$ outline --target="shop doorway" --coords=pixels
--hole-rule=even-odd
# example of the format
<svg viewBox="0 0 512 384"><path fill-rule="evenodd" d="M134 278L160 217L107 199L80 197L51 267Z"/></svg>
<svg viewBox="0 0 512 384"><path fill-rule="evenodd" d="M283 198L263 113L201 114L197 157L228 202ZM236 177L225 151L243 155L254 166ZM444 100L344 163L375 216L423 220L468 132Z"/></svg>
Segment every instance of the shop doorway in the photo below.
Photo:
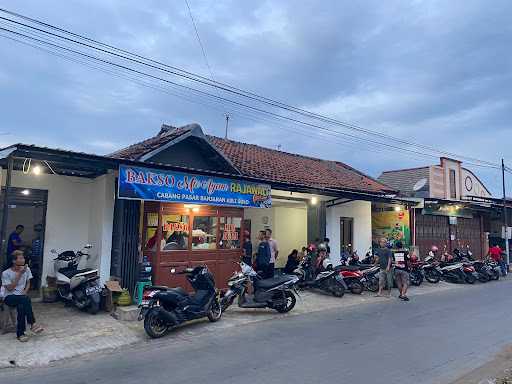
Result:
<svg viewBox="0 0 512 384"><path fill-rule="evenodd" d="M340 249L342 250L346 249L351 250L353 243L353 218L340 217Z"/></svg>
<svg viewBox="0 0 512 384"><path fill-rule="evenodd" d="M6 266L7 258L7 245L10 234L15 231L17 226L22 225L24 228L20 236L22 240L22 244L21 249L25 251L25 256L33 275L33 279L31 283L31 289L36 295L40 288L43 269L44 239L45 226L48 191L44 190L19 188L9 188L7 218L4 230L4 239L2 239L2 265ZM3 188L0 200L0 211L3 217L3 210L5 194Z"/></svg>

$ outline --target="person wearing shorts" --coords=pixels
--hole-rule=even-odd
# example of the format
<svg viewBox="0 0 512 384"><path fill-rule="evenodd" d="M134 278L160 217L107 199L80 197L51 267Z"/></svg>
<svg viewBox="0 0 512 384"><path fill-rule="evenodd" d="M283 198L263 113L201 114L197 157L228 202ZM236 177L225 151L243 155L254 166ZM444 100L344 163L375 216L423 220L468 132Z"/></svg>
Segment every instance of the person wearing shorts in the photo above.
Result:
<svg viewBox="0 0 512 384"><path fill-rule="evenodd" d="M392 262L393 256L391 251L386 245L388 241L384 237L380 241L380 248L375 252L378 257L378 263L380 268L379 277L379 291L377 296L382 296L382 292L387 282L389 292L388 296L392 295L391 294L391 290L393 286L393 279Z"/></svg>
<svg viewBox="0 0 512 384"><path fill-rule="evenodd" d="M394 252L394 258L395 262L394 275L396 283L400 293L399 298L404 301L409 301L409 298L407 296L407 291L409 284L409 271L410 259L409 252L403 248L402 243L397 243L397 248L400 248Z"/></svg>

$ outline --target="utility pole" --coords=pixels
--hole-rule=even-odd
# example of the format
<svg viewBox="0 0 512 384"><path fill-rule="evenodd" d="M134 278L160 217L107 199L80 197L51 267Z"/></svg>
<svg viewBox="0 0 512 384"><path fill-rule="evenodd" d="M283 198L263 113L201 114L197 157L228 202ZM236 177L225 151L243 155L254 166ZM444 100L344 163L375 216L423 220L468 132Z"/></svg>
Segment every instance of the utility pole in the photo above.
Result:
<svg viewBox="0 0 512 384"><path fill-rule="evenodd" d="M503 219L505 231L504 229L505 244L506 256L506 260L507 266L510 262L509 257L509 251L508 230L508 225L507 204L506 194L505 179L505 168L504 159L502 159L502 176L503 198L503 209L504 217Z"/></svg>
<svg viewBox="0 0 512 384"><path fill-rule="evenodd" d="M229 119L230 117L228 113L226 113L225 116L226 120L225 131L225 139L228 139L228 133Z"/></svg>

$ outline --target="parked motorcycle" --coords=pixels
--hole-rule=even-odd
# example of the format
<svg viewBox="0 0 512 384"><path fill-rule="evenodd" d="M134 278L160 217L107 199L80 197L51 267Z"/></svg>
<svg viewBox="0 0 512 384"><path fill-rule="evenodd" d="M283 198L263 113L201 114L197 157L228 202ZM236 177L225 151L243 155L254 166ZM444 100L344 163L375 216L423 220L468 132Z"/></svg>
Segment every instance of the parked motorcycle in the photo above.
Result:
<svg viewBox="0 0 512 384"><path fill-rule="evenodd" d="M420 286L422 283L424 279L424 274L423 267L424 263L416 261L411 263L411 267L409 272L410 280L411 284L415 286Z"/></svg>
<svg viewBox="0 0 512 384"><path fill-rule="evenodd" d="M347 266L338 266L334 269L341 275L349 290L354 294L360 294L364 291L364 286L362 280L364 275L361 271L358 266L354 265Z"/></svg>
<svg viewBox="0 0 512 384"><path fill-rule="evenodd" d="M229 280L228 285L229 288L222 298L221 303L222 310L225 311L234 301L238 296L238 306L242 308L267 308L274 309L281 313L286 313L292 310L296 303L296 298L294 292L294 286L299 282L299 278L295 275L284 275L268 279L261 279L251 266L240 262L241 272L235 272ZM254 289L254 294L247 293L248 287L251 281Z"/></svg>
<svg viewBox="0 0 512 384"><path fill-rule="evenodd" d="M298 286L302 288L308 288L319 289L332 294L333 296L342 297L348 288L341 274L334 269L329 259L327 257L323 262L323 271L317 274L314 271L311 254L307 254L304 258L300 265L294 272L299 278Z"/></svg>
<svg viewBox="0 0 512 384"><path fill-rule="evenodd" d="M435 284L439 283L443 275L443 273L439 265L434 259L433 255L429 254L425 259L422 267L425 278L428 282Z"/></svg>
<svg viewBox="0 0 512 384"><path fill-rule="evenodd" d="M440 268L442 274L442 278L446 281L454 283L464 283L466 280L466 275L464 272L462 263L453 263L445 264L441 263Z"/></svg>
<svg viewBox="0 0 512 384"><path fill-rule="evenodd" d="M491 271L492 275L491 279L494 280L499 280L500 278L501 273L501 269L498 263L492 260L487 260L485 263Z"/></svg>
<svg viewBox="0 0 512 384"><path fill-rule="evenodd" d="M99 279L98 270L89 268L83 269L78 269L80 261L84 256L89 260L88 250L92 248L92 245L87 245L81 250L76 252L71 250L65 251L59 254L55 249L51 249L51 253L59 255L54 259L54 265L58 296L65 301L71 303L81 310L86 310L92 314L96 314L100 309L101 293L102 289L99 283Z"/></svg>
<svg viewBox="0 0 512 384"><path fill-rule="evenodd" d="M181 324L189 321L206 317L212 322L220 320L222 313L222 308L215 285L214 277L208 269L206 265L193 268L186 268L177 274L184 274L195 291L194 295L189 295L182 287L172 288L157 286L150 287L145 290L143 296L143 302L140 308L139 320L144 320L144 328L147 334L152 338L159 338L163 336L171 329ZM176 269L172 268L170 273L176 273Z"/></svg>
<svg viewBox="0 0 512 384"><path fill-rule="evenodd" d="M361 271L363 275L361 282L363 284L364 288L371 292L377 292L379 288L379 279L378 275L380 271L380 270L379 266L374 266L372 267Z"/></svg>

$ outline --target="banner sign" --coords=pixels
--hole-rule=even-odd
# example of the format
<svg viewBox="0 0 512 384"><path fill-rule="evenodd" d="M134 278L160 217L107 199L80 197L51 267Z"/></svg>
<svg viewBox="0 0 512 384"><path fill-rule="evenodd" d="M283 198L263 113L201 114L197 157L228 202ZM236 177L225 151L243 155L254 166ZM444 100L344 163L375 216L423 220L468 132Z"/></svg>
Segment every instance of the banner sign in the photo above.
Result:
<svg viewBox="0 0 512 384"><path fill-rule="evenodd" d="M206 176L138 167L133 167L121 165L119 169L118 197L122 199L133 199L192 204L205 204L221 206L267 208L271 207L271 189L270 185Z"/></svg>

